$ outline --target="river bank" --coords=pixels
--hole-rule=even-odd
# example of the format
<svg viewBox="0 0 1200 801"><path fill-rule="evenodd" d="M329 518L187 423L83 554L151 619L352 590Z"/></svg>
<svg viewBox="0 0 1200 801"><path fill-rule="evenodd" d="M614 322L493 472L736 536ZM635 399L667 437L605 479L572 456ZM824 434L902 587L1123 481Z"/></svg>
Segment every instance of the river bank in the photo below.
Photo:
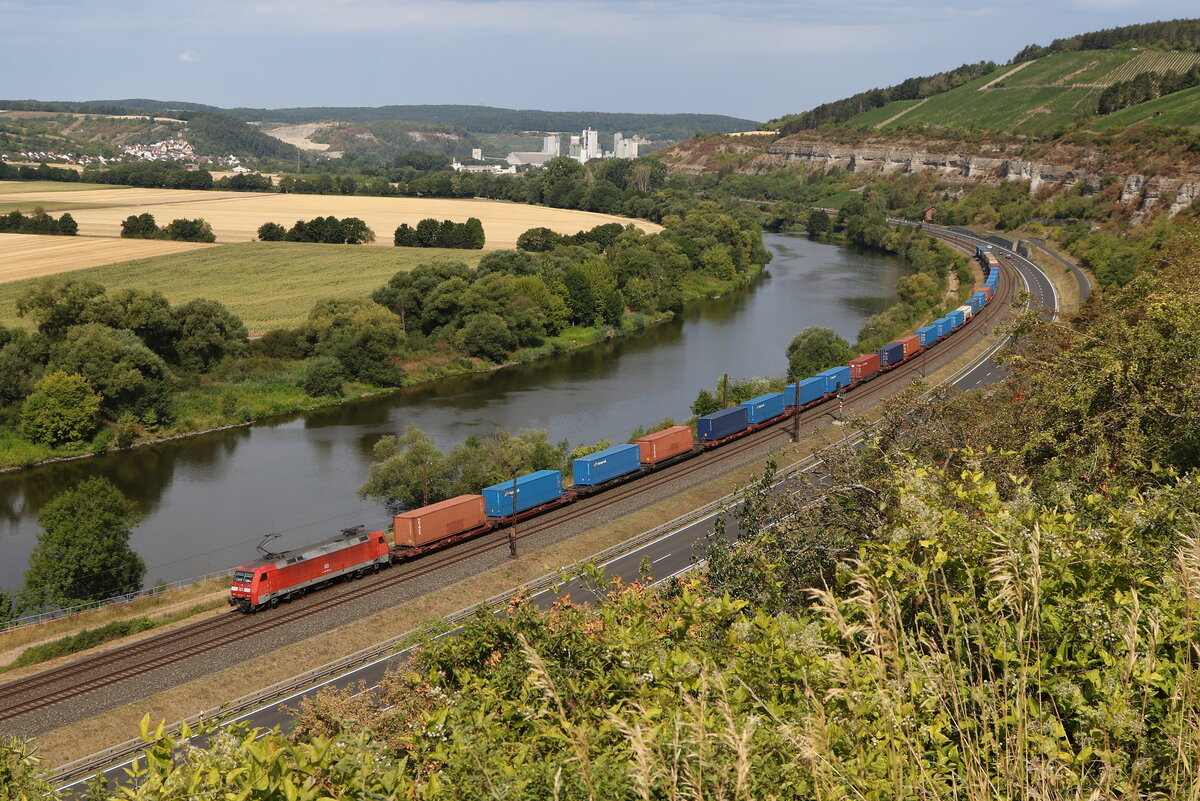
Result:
<svg viewBox="0 0 1200 801"><path fill-rule="evenodd" d="M170 419L176 421L155 432L142 425L127 433L115 425L107 426L89 443L73 443L56 447L34 444L16 436L10 429L0 430L0 473L9 473L43 465L74 461L247 426L391 394L452 377L489 373L538 360L555 358L577 350L636 335L676 318L672 311L653 315L626 314L620 326L570 327L538 346L519 349L510 360L495 365L480 358L434 352L404 363L405 383L397 388L347 381L343 396L309 396L300 386L304 362L290 362L252 354L225 365L210 375L202 377L198 385L178 392L173 398ZM724 281L710 277L695 278L684 285L684 306L717 299L756 282L765 266L752 264L745 274Z"/></svg>

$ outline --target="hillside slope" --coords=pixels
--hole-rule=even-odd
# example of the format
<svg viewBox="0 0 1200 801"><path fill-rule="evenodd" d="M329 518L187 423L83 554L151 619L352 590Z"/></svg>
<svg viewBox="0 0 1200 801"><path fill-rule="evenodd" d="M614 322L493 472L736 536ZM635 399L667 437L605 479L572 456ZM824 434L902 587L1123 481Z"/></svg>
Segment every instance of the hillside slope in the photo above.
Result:
<svg viewBox="0 0 1200 801"><path fill-rule="evenodd" d="M788 114L764 124L762 128L789 135L830 125L858 128L908 129L923 126L983 129L1021 135L1042 135L1087 122L1092 115L1110 113L1200 84L1200 19L1176 19L1105 29L1053 41L1050 45L1028 45L1004 65L985 62L967 64L929 76L909 78L890 86L866 90L846 98L824 103L805 112ZM1189 125L1199 118L1177 115Z"/></svg>
<svg viewBox="0 0 1200 801"><path fill-rule="evenodd" d="M1116 83L1131 80L1144 73L1184 73L1200 63L1200 53L1176 51L1146 51L1129 49L1061 52L1015 65L1008 65L948 91L928 98L917 107L909 101L895 101L847 120L847 126L899 130L925 126L938 127L980 128L1019 134L1047 134L1079 121L1089 127L1126 127L1124 122L1106 124L1107 117L1089 120L1097 114L1097 104L1104 90ZM1200 104L1191 102L1190 94L1174 117L1181 124L1200 126ZM1153 113L1140 115L1135 112L1125 118L1153 119ZM1178 107L1179 97L1172 101Z"/></svg>
<svg viewBox="0 0 1200 801"><path fill-rule="evenodd" d="M109 157L117 155L123 145L147 144L169 138L185 139L192 144L198 155L220 156L233 154L242 158L293 158L294 148L227 114L193 109L163 109L165 116L132 108L112 107L104 103L46 103L0 100L0 148L3 152L50 151Z"/></svg>

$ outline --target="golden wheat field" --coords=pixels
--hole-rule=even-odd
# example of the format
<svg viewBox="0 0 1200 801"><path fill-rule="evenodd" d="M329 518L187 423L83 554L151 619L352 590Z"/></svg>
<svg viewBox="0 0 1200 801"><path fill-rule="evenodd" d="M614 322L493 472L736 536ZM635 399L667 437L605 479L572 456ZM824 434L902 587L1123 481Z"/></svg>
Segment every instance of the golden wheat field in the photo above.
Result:
<svg viewBox="0 0 1200 801"><path fill-rule="evenodd" d="M485 230L486 250L513 248L519 235L532 227L546 227L566 235L609 222L633 223L649 233L661 229L649 222L593 213L482 199L440 199L249 193L185 190L115 188L110 190L64 191L21 193L20 201L27 204L80 202L90 204L90 208L71 209L81 235L119 237L121 222L129 216L150 212L161 227L177 218L202 218L209 222L220 243L255 240L257 228L267 221L290 227L295 221L319 216L360 217L376 234L376 246L391 246L394 229L402 223L413 225L427 217L463 222L469 217L479 217ZM0 183L0 202L8 186ZM124 258L134 258L142 254L132 253Z"/></svg>
<svg viewBox="0 0 1200 801"><path fill-rule="evenodd" d="M100 237L56 236L0 233L0 283L70 271L118 262L211 247L206 244L159 240L126 240Z"/></svg>

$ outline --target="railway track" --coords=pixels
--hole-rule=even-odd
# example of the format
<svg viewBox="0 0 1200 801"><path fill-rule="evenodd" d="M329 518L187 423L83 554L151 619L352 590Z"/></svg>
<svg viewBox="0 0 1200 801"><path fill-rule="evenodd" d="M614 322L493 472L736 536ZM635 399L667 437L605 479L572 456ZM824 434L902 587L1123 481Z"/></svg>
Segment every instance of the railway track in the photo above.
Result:
<svg viewBox="0 0 1200 801"><path fill-rule="evenodd" d="M58 667L0 687L0 722L12 721L162 669L315 616L346 603L386 591L496 549L508 547L508 528L501 528L455 546L398 564L367 579L352 580L250 617L233 611L143 640L134 647L121 647ZM790 417L733 442L599 494L585 498L519 525L515 539L519 542L620 505L651 489L661 488L790 435L793 422ZM965 328L925 354L856 388L845 407L869 407L906 385L927 366L936 366L959 359L988 333L1016 293L1016 280L1010 269L1004 273L997 297ZM800 426L810 426L837 410L836 404L827 403L800 412ZM931 353L937 359L930 365L925 364Z"/></svg>

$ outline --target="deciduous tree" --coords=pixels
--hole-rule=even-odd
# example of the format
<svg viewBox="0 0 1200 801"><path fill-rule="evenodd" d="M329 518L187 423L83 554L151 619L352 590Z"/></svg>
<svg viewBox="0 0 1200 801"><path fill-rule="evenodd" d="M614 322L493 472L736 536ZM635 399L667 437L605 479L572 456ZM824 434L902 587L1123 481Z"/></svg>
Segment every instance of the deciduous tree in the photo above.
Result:
<svg viewBox="0 0 1200 801"><path fill-rule="evenodd" d="M45 376L38 382L22 406L20 430L23 436L35 442L53 445L87 440L95 429L102 399L81 375L58 370Z"/></svg>
<svg viewBox="0 0 1200 801"><path fill-rule="evenodd" d="M390 514L397 514L403 511L443 500L451 496L452 472L448 461L429 436L417 428L409 426L401 437L386 436L377 441L371 453L376 460L369 468L369 480L358 490L359 498L372 498L383 503Z"/></svg>
<svg viewBox="0 0 1200 801"><path fill-rule="evenodd" d="M238 354L244 351L247 331L241 320L218 301L207 299L195 299L177 307L173 311L179 330L179 338L176 345L178 363L186 369L196 371L206 371L226 356Z"/></svg>
<svg viewBox="0 0 1200 801"><path fill-rule="evenodd" d="M127 409L141 418L151 412L161 420L167 413L172 377L162 358L153 353L131 331L114 329L95 323L73 327L67 334L61 350L51 365L67 372L81 374L102 398L102 409L112 417Z"/></svg>
<svg viewBox="0 0 1200 801"><path fill-rule="evenodd" d="M135 506L108 479L93 477L62 493L43 507L37 516L41 531L25 574L22 595L28 605L36 608L59 607L100 600L139 589L145 573L145 563L130 547L130 535L140 516Z"/></svg>
<svg viewBox="0 0 1200 801"><path fill-rule="evenodd" d="M282 225L272 222L266 222L257 229L257 236L260 241L283 241L287 233L287 229Z"/></svg>
<svg viewBox="0 0 1200 801"><path fill-rule="evenodd" d="M830 328L810 326L796 335L787 347L788 369L787 377L789 381L809 377L831 367L846 363L851 357L850 345Z"/></svg>

